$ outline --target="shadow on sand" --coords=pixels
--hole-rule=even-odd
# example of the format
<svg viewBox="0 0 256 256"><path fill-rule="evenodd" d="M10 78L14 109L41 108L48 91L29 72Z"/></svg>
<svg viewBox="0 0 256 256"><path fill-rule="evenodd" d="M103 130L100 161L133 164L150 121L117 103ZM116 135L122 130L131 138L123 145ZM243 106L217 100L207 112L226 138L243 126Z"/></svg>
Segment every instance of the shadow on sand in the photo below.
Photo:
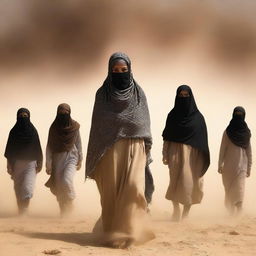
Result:
<svg viewBox="0 0 256 256"><path fill-rule="evenodd" d="M19 215L15 212L0 212L0 218L4 218L2 219L7 218L14 218L18 216Z"/></svg>
<svg viewBox="0 0 256 256"><path fill-rule="evenodd" d="M34 232L18 232L18 234L26 237L36 239L55 240L62 241L64 242L77 244L81 246L87 246L102 247L99 236L98 236L93 233L54 233Z"/></svg>

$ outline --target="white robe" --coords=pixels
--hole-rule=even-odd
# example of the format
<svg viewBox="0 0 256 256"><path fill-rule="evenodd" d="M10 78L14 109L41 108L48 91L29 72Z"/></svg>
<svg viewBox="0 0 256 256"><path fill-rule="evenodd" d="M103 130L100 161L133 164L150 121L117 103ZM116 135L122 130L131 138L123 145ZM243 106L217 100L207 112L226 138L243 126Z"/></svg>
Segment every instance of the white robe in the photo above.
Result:
<svg viewBox="0 0 256 256"><path fill-rule="evenodd" d="M14 187L17 200L21 200L30 199L32 198L35 185L36 177L36 170L37 164L36 160L16 160L14 164L12 176L12 178L14 181Z"/></svg>
<svg viewBox="0 0 256 256"><path fill-rule="evenodd" d="M48 146L46 152L46 168L51 169L54 174L54 182L57 199L58 201L73 200L75 197L75 191L73 183L73 179L76 172L76 168L78 161L82 161L83 156L82 151L82 146L81 142L80 133L78 133L75 143L70 151L67 152L53 153Z"/></svg>
<svg viewBox="0 0 256 256"><path fill-rule="evenodd" d="M225 203L228 208L233 205L233 206L237 203L243 201L244 196L245 180L247 171L250 171L252 162L251 144L250 143L247 149L237 146L231 142L225 131L222 138L219 156L219 169L222 169L222 177L223 183L225 190Z"/></svg>

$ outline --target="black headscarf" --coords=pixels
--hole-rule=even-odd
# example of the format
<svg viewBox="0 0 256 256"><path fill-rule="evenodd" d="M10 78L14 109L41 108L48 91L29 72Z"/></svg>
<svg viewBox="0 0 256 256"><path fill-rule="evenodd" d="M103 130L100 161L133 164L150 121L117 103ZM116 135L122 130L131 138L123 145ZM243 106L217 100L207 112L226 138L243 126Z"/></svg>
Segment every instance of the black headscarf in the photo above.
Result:
<svg viewBox="0 0 256 256"><path fill-rule="evenodd" d="M245 121L245 117L246 113L244 108L240 106L236 107L235 107L233 111L233 117L228 126L226 129L226 132L229 138L234 144L238 146L246 149L248 146L250 141L251 133L249 128L248 127L246 122ZM236 114L236 112L242 112L242 114Z"/></svg>
<svg viewBox="0 0 256 256"><path fill-rule="evenodd" d="M42 161L42 151L38 134L36 129L30 121L30 113L28 109L24 108L20 108L17 113L17 119L16 123L9 133L9 135L5 151L5 156L10 162L14 162L16 160L36 160L41 163ZM19 117L19 115L24 112L27 113L29 117Z"/></svg>
<svg viewBox="0 0 256 256"><path fill-rule="evenodd" d="M208 145L207 127L203 116L198 109L196 105L194 97L192 91L190 87L186 85L183 85L178 87L175 100L175 105L168 115L165 128L162 135L164 140L176 142L186 144L191 146L203 152L204 158L204 165L201 176L206 172L209 166L210 162L210 157ZM190 96L188 97L179 97L179 93L182 91L187 91Z"/></svg>

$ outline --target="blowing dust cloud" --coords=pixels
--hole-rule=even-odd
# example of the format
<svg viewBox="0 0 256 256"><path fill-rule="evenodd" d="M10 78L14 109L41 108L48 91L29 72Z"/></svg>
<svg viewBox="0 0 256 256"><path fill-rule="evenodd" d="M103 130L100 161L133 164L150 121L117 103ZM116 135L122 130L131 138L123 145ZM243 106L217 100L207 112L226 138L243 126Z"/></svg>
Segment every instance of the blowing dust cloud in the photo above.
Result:
<svg viewBox="0 0 256 256"><path fill-rule="evenodd" d="M22 255L45 255L44 250L58 250L64 255L152 255L254 255L256 248L254 238L256 234L255 177L255 135L256 130L255 113L256 24L255 17L256 4L251 1L160 1L127 1L121 3L113 0L93 1L34 1L26 0L22 2L15 0L0 2L0 78L2 119L0 126L1 138L0 150L1 154L0 195L0 254L10 256L18 253ZM95 182L90 179L85 180L85 164L92 114L96 91L103 83L108 73L108 61L111 54L118 51L124 52L130 57L133 76L136 81L143 89L147 97L150 115L153 144L151 152L153 161L150 167L154 178L155 190L150 208L151 226L156 236L154 240L128 250L116 250L97 246L91 232L101 213L100 196ZM204 178L202 203L192 207L189 218L185 222L174 223L170 221L173 208L171 202L164 198L169 184L169 170L162 162L163 131L168 113L173 108L177 87L185 83L192 88L196 103L204 117L207 125L211 164ZM59 209L56 199L44 185L49 177L46 173L45 164L45 150L50 126L55 118L58 104L66 102L71 106L71 117L80 123L83 158L81 170L77 171L74 178L75 194L73 215L66 219L59 218ZM34 194L31 200L28 218L18 218L13 182L7 172L7 165L4 153L9 132L16 122L16 112L21 106L30 109L30 119L38 131L43 151L43 169L37 176ZM230 218L224 206L224 189L221 176L218 172L218 158L222 136L232 117L233 108L242 105L246 111L246 121L251 131L252 163L251 176L246 179L243 213L239 218Z"/></svg>

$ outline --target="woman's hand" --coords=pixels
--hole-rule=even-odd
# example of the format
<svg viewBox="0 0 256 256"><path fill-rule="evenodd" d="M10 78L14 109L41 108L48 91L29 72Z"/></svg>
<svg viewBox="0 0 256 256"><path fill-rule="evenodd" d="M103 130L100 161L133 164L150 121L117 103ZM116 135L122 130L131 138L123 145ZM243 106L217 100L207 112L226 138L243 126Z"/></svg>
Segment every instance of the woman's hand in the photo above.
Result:
<svg viewBox="0 0 256 256"><path fill-rule="evenodd" d="M7 168L7 170L8 174L12 175L13 171L11 168Z"/></svg>
<svg viewBox="0 0 256 256"><path fill-rule="evenodd" d="M164 165L168 165L168 159L163 157L162 161Z"/></svg>
<svg viewBox="0 0 256 256"><path fill-rule="evenodd" d="M11 165L9 161L7 161L7 170L8 174L12 175L13 171L12 165Z"/></svg>
<svg viewBox="0 0 256 256"><path fill-rule="evenodd" d="M81 169L82 163L82 162L83 161L79 160L76 166L77 171Z"/></svg>
<svg viewBox="0 0 256 256"><path fill-rule="evenodd" d="M46 172L48 175L51 175L52 171L52 169L48 168L47 167Z"/></svg>
<svg viewBox="0 0 256 256"><path fill-rule="evenodd" d="M39 162L37 162L36 173L39 173L41 171L42 167L42 162L37 161Z"/></svg>

